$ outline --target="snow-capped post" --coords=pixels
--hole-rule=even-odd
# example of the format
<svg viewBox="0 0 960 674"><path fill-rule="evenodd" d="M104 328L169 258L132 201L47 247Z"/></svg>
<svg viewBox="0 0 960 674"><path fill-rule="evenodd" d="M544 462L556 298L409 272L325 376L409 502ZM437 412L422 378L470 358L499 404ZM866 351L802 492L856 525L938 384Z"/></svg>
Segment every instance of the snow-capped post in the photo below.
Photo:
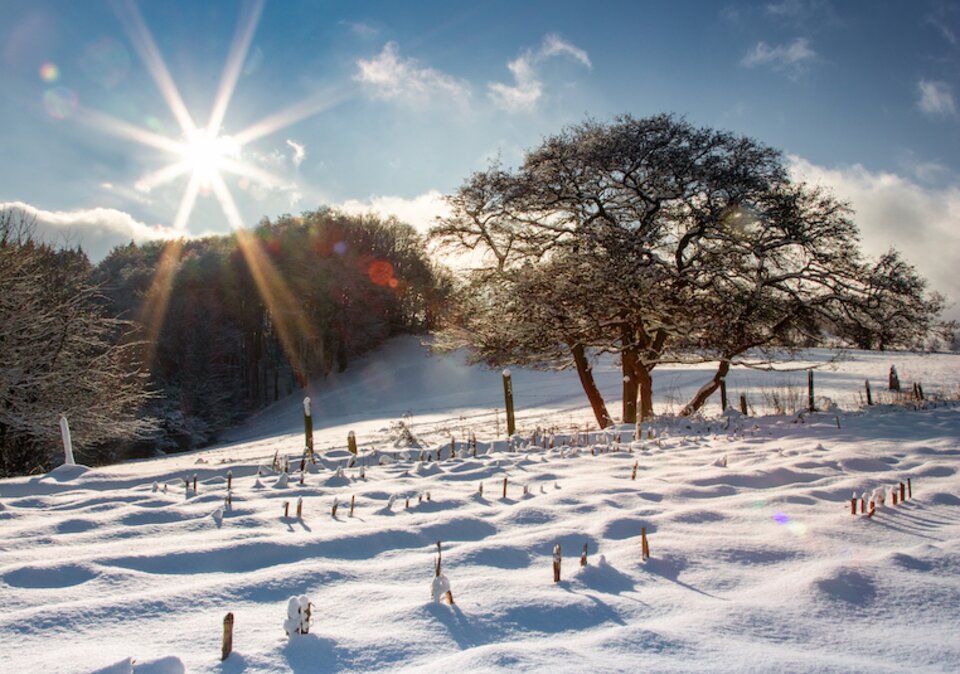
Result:
<svg viewBox="0 0 960 674"><path fill-rule="evenodd" d="M888 390L893 391L900 392L900 384L898 375L895 366L891 365L888 378Z"/></svg>
<svg viewBox="0 0 960 674"><path fill-rule="evenodd" d="M553 572L554 582L560 582L562 554L561 553L561 547L559 543L557 543L554 548L553 555Z"/></svg>
<svg viewBox="0 0 960 674"><path fill-rule="evenodd" d="M302 519L303 498L302 497L298 497L296 509L296 516L298 519Z"/></svg>
<svg viewBox="0 0 960 674"><path fill-rule="evenodd" d="M336 516L339 504L339 500L338 497L335 497L333 502L332 509L332 517L336 519Z"/></svg>
<svg viewBox="0 0 960 674"><path fill-rule="evenodd" d="M857 509L857 500L855 492L854 492L851 499L851 513L852 515L856 515Z"/></svg>
<svg viewBox="0 0 960 674"><path fill-rule="evenodd" d="M584 543L582 552L580 560L580 566L583 567L587 566L588 543Z"/></svg>
<svg viewBox="0 0 960 674"><path fill-rule="evenodd" d="M232 471L228 469L227 476L227 489L229 492L232 488Z"/></svg>
<svg viewBox="0 0 960 674"><path fill-rule="evenodd" d="M449 604L453 606L454 602L450 582L441 571L441 541L437 541L437 557L435 567L435 576L432 585L432 598L435 603L439 603L444 596Z"/></svg>
<svg viewBox="0 0 960 674"><path fill-rule="evenodd" d="M896 488L895 488L891 490L892 501L892 505L895 506L898 504L898 492Z"/></svg>
<svg viewBox="0 0 960 674"><path fill-rule="evenodd" d="M358 451L356 437L355 432L351 430L348 434L348 449L354 456L358 455Z"/></svg>
<svg viewBox="0 0 960 674"><path fill-rule="evenodd" d="M740 406L741 412L744 416L748 416L748 411L746 395L741 393L740 396Z"/></svg>
<svg viewBox="0 0 960 674"><path fill-rule="evenodd" d="M860 503L860 514L862 515L866 514L866 496L865 492L861 494Z"/></svg>
<svg viewBox="0 0 960 674"><path fill-rule="evenodd" d="M298 597L292 597L288 600L287 617L284 623L284 629L288 636L296 634L308 634L312 613L312 604L305 595Z"/></svg>
<svg viewBox="0 0 960 674"><path fill-rule="evenodd" d="M642 560L646 560L650 558L650 553L649 546L646 533L646 527L641 527L641 546Z"/></svg>
<svg viewBox="0 0 960 674"><path fill-rule="evenodd" d="M75 461L73 452L71 435L66 415L62 414L59 417L59 426L60 428L65 457L64 462L65 465L75 465Z"/></svg>
<svg viewBox="0 0 960 674"><path fill-rule="evenodd" d="M814 377L813 370L808 370L808 409L810 413L815 412L816 409L815 404L814 381Z"/></svg>
<svg viewBox="0 0 960 674"><path fill-rule="evenodd" d="M224 618L223 623L222 650L221 661L226 660L232 652L234 617L233 613L229 611Z"/></svg>
<svg viewBox="0 0 960 674"><path fill-rule="evenodd" d="M511 373L509 369L504 369L502 374L505 400L507 427L507 436L510 437L514 435L515 431L515 425L514 406Z"/></svg>
<svg viewBox="0 0 960 674"><path fill-rule="evenodd" d="M720 383L721 405L722 412L725 412L728 406L727 391L726 386L725 377L720 379Z"/></svg>
<svg viewBox="0 0 960 674"><path fill-rule="evenodd" d="M312 462L315 462L311 408L311 401L309 397L305 397L303 401L304 413L305 445L307 455L309 456Z"/></svg>
<svg viewBox="0 0 960 674"><path fill-rule="evenodd" d="M873 404L871 389L870 385L869 380L865 380L865 384L866 400L868 406L872 406Z"/></svg>
<svg viewBox="0 0 960 674"><path fill-rule="evenodd" d="M197 477L198 477L196 473L194 473L193 476L192 480L193 484L193 488L194 494L198 494L197 485Z"/></svg>

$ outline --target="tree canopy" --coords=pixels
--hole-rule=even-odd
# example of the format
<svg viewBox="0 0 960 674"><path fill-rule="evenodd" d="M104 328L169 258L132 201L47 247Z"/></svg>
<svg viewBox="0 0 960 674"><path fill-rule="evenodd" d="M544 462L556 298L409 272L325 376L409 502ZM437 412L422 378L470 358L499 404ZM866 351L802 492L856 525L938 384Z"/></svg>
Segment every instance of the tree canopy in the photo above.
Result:
<svg viewBox="0 0 960 674"><path fill-rule="evenodd" d="M512 172L496 164L469 177L449 199L452 212L431 234L446 251L471 252L480 262L460 276L457 305L442 334L445 344L471 346L481 359L497 364L513 362L550 367L576 367L601 427L610 421L583 354L617 353L624 375L623 420L636 422L638 397L641 418L652 416L652 370L662 363L720 361L717 373L683 410L686 415L699 409L735 361L759 350L788 349L818 343L828 335L876 339L885 347L907 342L928 329L942 302L926 293L924 280L898 256L872 263L862 256L851 210L824 190L790 180L779 152L750 138L694 125L667 114L639 119L624 115L607 124L587 120L546 139Z"/></svg>

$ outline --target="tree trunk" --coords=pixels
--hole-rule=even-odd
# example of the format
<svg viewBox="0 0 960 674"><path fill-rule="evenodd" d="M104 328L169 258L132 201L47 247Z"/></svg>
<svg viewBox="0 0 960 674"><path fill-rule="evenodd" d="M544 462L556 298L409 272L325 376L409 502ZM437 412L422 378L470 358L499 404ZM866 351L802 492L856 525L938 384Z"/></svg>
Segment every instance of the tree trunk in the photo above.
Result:
<svg viewBox="0 0 960 674"><path fill-rule="evenodd" d="M634 372L635 368L631 361L635 361L636 357L632 352L624 351L622 355L623 364L622 368L623 380L622 421L625 424L632 424L636 423L637 417L638 382Z"/></svg>
<svg viewBox="0 0 960 674"><path fill-rule="evenodd" d="M712 379L702 386L687 405L683 409L680 413L681 416L689 416L701 409L706 401L720 386L720 382L724 379L728 372L730 367L730 362L726 360L722 360Z"/></svg>
<svg viewBox="0 0 960 674"><path fill-rule="evenodd" d="M572 344L570 348L573 355L580 381L589 401L598 424L601 429L605 428L612 423L603 398L597 386L585 354L585 350L582 344Z"/></svg>
<svg viewBox="0 0 960 674"><path fill-rule="evenodd" d="M639 395L641 408L640 411L640 417L641 421L649 420L654 418L652 391L652 372L644 365L640 362L636 370L636 378L638 381Z"/></svg>

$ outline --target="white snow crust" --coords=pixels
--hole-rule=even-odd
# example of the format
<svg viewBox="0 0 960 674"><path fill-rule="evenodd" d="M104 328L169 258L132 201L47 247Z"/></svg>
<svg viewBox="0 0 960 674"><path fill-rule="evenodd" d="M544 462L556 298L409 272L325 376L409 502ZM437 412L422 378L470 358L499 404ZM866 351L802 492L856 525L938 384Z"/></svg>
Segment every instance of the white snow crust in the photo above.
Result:
<svg viewBox="0 0 960 674"><path fill-rule="evenodd" d="M734 369L726 379L732 405L746 392L751 414L720 415L718 394L697 419L660 418L636 439L634 425L597 433L575 374L511 369L518 431L512 448L506 441L501 372L465 364L462 355L430 356L415 339L402 337L338 375L274 404L209 450L99 468L62 467L45 476L0 480L0 672L302 672L367 671L720 672L956 672L960 667L960 409L949 401L895 406L885 392L887 371L895 363L902 383L922 382L927 398L958 391L960 356L852 352L831 366L826 351L803 352L797 365L822 364L815 374L819 407L832 412L774 415L765 401L774 391L806 401L806 372L773 373ZM711 373L708 365L656 369L657 412L676 411ZM304 395L311 396L317 464L300 483ZM310 633L288 638L283 627L289 598L313 603ZM601 360L593 368L614 416L619 410L620 373L614 363ZM434 602L436 541L442 541L444 574L456 582L456 605ZM851 494L880 494L887 494L873 517L849 514ZM233 655L219 661L225 613L235 614ZM395 448L393 434L401 418L424 448ZM265 477L276 453L290 458L291 479ZM868 377L879 405L861 410L858 395ZM553 548L559 542L564 553L560 583L552 583ZM893 507L892 492L910 478L913 497ZM346 434L355 430L360 456L351 467ZM652 557L641 560L640 528L645 527ZM232 506L225 507L227 470L232 471ZM294 518L292 504L303 497L303 518ZM578 565L584 543L590 552L586 568ZM472 431L477 437L476 456L466 443ZM291 517L282 517L283 501L291 501Z"/></svg>

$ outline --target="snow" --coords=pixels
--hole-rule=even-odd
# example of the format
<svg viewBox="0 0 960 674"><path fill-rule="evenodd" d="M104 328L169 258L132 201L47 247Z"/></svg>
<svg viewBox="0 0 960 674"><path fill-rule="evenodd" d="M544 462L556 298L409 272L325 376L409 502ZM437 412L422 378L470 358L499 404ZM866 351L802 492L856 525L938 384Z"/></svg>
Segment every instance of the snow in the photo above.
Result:
<svg viewBox="0 0 960 674"><path fill-rule="evenodd" d="M415 339L403 338L310 390L318 462L300 478L304 392L278 402L209 450L99 468L63 466L42 477L0 480L0 672L238 672L583 670L688 672L795 671L960 671L960 406L945 402L860 408L858 394L869 377L876 399L889 404L885 378L894 363L906 391L918 380L929 398L960 391L960 356L853 352L831 366L827 351L803 352L800 364L821 364L815 375L819 407L831 412L772 415L773 392L806 403L805 372L771 373L734 369L726 379L732 405L746 392L753 415L721 414L716 399L697 420L661 419L635 439L634 426L587 434L592 419L574 373L540 373L512 368L518 432L513 450L506 441L501 372L465 365L461 356L427 357ZM677 410L710 373L710 366L657 369L657 411ZM593 370L614 414L621 385L618 368L601 360ZM312 604L309 634L286 635L289 599ZM850 514L850 496L882 491L888 495L873 517ZM225 613L234 613L233 655L219 662ZM401 419L423 448L394 446ZM893 507L892 494L909 477L913 497ZM346 436L355 430L360 458L351 468ZM562 548L561 582L553 583L553 549ZM291 475L269 469L276 455L290 460ZM437 601L449 585L456 582L455 605ZM640 531L645 527L652 557L642 561ZM442 581L436 578L437 541L442 541ZM353 518L330 504L356 502ZM226 505L228 471L232 474L231 505ZM296 518L292 506L302 497L303 515ZM584 543L589 551L587 567L579 566Z"/></svg>

